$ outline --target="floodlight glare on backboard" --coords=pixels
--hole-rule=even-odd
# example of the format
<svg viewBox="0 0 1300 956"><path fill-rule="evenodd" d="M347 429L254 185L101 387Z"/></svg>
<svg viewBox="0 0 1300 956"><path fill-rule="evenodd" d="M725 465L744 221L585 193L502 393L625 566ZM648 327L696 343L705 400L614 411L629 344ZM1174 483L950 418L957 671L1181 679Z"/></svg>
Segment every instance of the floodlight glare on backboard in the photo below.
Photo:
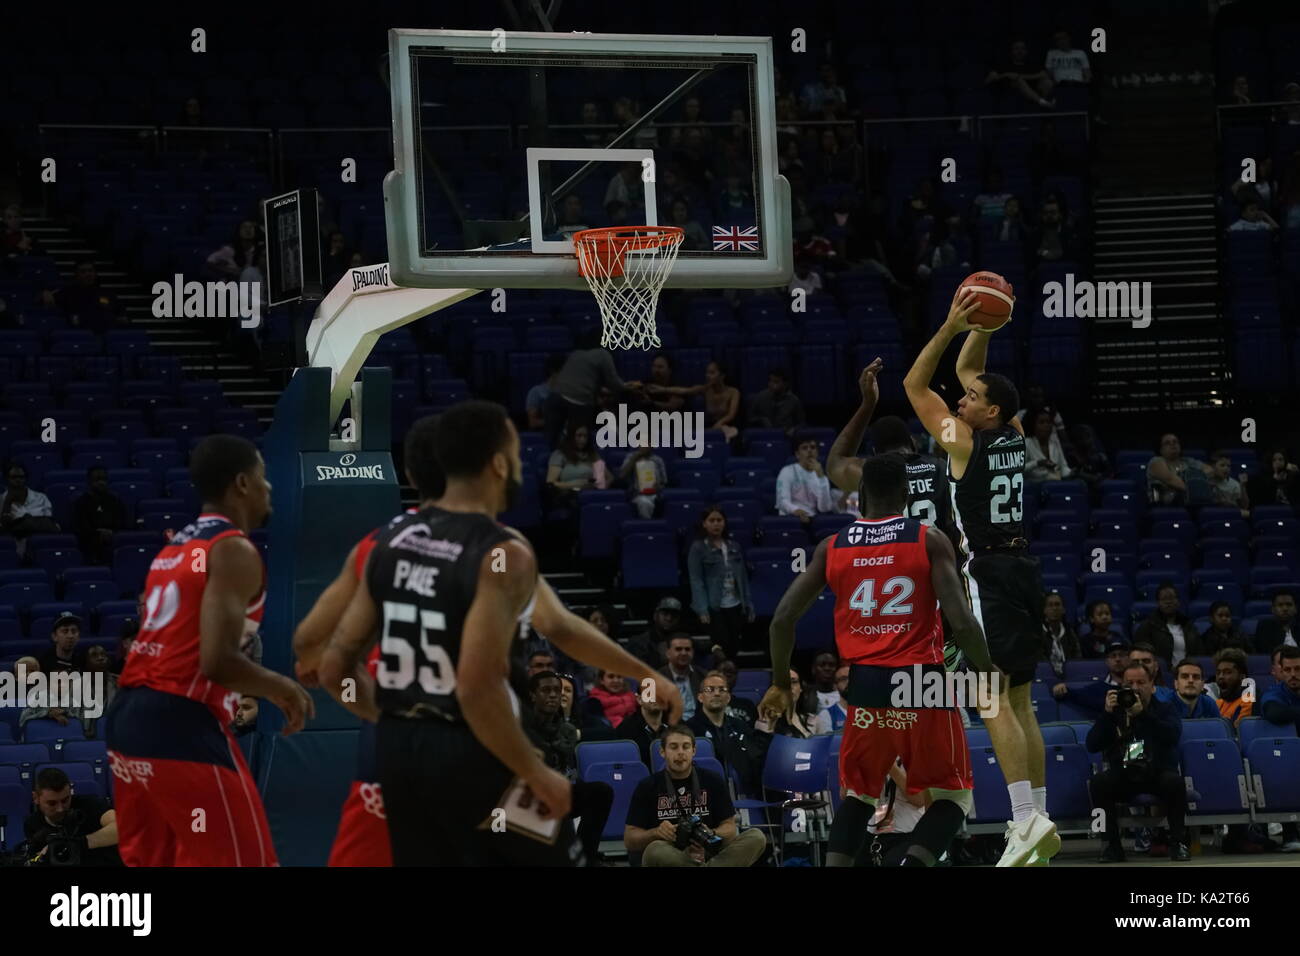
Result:
<svg viewBox="0 0 1300 956"><path fill-rule="evenodd" d="M768 287L787 283L792 270L789 187L777 167L773 58L770 38L403 30L389 31L395 167L384 182L390 268L398 285L438 288L492 287L584 288L570 238L578 229L625 225L681 225L688 237L667 280L667 288Z"/></svg>

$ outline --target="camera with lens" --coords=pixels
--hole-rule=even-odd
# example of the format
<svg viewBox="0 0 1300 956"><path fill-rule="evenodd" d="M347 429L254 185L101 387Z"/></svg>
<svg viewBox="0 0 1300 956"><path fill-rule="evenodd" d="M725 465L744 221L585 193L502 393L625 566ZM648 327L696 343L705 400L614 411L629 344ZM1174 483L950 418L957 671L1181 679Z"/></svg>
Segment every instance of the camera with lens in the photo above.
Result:
<svg viewBox="0 0 1300 956"><path fill-rule="evenodd" d="M1137 702L1138 698L1137 694L1134 690L1127 688L1120 688L1117 692L1117 710L1126 715Z"/></svg>
<svg viewBox="0 0 1300 956"><path fill-rule="evenodd" d="M677 828L675 845L678 850L684 850L693 845L702 849L707 860L723 849L723 840L696 814L691 815L683 814L676 823Z"/></svg>
<svg viewBox="0 0 1300 956"><path fill-rule="evenodd" d="M82 818L79 811L74 810L67 813L58 826L49 827L45 832L43 848L45 852L42 856L39 838L29 842L29 848L27 866L78 867L84 865L83 852L85 845L85 838L79 835L79 828Z"/></svg>

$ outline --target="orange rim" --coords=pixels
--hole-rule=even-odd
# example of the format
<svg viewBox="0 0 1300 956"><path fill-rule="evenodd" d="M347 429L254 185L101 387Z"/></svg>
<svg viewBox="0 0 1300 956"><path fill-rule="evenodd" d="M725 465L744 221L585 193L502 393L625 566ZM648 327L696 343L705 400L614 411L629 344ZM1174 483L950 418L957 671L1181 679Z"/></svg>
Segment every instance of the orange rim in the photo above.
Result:
<svg viewBox="0 0 1300 956"><path fill-rule="evenodd" d="M591 265L600 264L600 274L617 277L623 274L624 254L629 251L641 251L678 245L684 238L684 231L681 227L639 225L635 226L605 227L582 230L572 235L581 276L587 277L591 271Z"/></svg>

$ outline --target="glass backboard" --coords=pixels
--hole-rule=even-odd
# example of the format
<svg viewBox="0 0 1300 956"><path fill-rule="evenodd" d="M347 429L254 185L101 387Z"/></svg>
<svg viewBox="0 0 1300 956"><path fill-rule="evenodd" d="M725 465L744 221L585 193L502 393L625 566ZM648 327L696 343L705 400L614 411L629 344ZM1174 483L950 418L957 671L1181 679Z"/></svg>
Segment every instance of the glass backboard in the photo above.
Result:
<svg viewBox="0 0 1300 956"><path fill-rule="evenodd" d="M788 186L777 171L771 38L398 30L389 34L396 168L385 181L389 257L394 281L407 286L583 288L570 236L579 229L619 225L677 225L687 233L667 287L764 287L785 284L793 268Z"/></svg>

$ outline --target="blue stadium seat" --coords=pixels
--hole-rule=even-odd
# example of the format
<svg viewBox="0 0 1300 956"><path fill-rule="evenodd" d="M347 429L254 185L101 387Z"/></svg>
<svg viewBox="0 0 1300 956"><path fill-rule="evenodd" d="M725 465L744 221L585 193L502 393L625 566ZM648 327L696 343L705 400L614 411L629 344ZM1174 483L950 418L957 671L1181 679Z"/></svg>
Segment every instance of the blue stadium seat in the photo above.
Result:
<svg viewBox="0 0 1300 956"><path fill-rule="evenodd" d="M630 589L675 589L679 584L678 553L674 536L669 532L665 531L661 533L642 533L627 535L622 538L622 555L620 564L623 577L623 586Z"/></svg>
<svg viewBox="0 0 1300 956"><path fill-rule="evenodd" d="M1248 822L1248 801L1246 797L1246 782L1241 756L1235 740L1183 740L1180 746L1182 770L1190 789L1196 791L1198 799L1189 804L1187 820L1189 825L1218 822Z"/></svg>
<svg viewBox="0 0 1300 956"><path fill-rule="evenodd" d="M1045 766L1049 816L1060 825L1074 820L1076 828L1091 820L1092 812L1089 796L1088 783L1092 770L1092 763L1084 746L1074 741L1074 733L1071 727L1060 725L1059 730L1063 742L1050 742L1045 739ZM1070 739L1063 741L1067 733Z"/></svg>
<svg viewBox="0 0 1300 956"><path fill-rule="evenodd" d="M1269 722L1260 717L1246 717L1240 723L1237 730L1241 749L1248 754L1251 747L1257 739L1266 738L1290 738L1298 735L1294 724L1277 725Z"/></svg>
<svg viewBox="0 0 1300 956"><path fill-rule="evenodd" d="M633 515L631 508L627 503L605 503L584 505L579 514L580 555L585 558L613 558L616 550L615 544L622 521L630 519Z"/></svg>
<svg viewBox="0 0 1300 956"><path fill-rule="evenodd" d="M1283 821L1293 821L1295 812L1300 810L1300 740L1293 736L1280 735L1256 738L1247 746L1246 756L1250 769L1257 820L1277 819Z"/></svg>
<svg viewBox="0 0 1300 956"><path fill-rule="evenodd" d="M641 762L635 744L631 758L621 761L589 764L580 774L581 779L587 782L604 782L614 790L614 800L601 835L602 840L622 841L631 798L641 780L649 776L650 772Z"/></svg>
<svg viewBox="0 0 1300 956"><path fill-rule="evenodd" d="M973 824L993 824L1004 827L1012 815L1009 796L1004 778L992 746L970 747L974 784L974 806L968 821Z"/></svg>
<svg viewBox="0 0 1300 956"><path fill-rule="evenodd" d="M629 740L598 740L596 741L582 741L576 746L575 755L577 760L579 777L586 780L587 769L596 764L619 762L640 763L640 752L636 743Z"/></svg>
<svg viewBox="0 0 1300 956"><path fill-rule="evenodd" d="M46 743L55 749L60 749L63 741L85 739L84 729L80 720L75 718L67 718L67 725L62 725L51 719L36 719L28 721L22 728L24 743Z"/></svg>
<svg viewBox="0 0 1300 956"><path fill-rule="evenodd" d="M1199 740L1233 740L1233 725L1228 721L1221 718L1205 718L1203 719L1185 719L1182 723L1182 741Z"/></svg>

